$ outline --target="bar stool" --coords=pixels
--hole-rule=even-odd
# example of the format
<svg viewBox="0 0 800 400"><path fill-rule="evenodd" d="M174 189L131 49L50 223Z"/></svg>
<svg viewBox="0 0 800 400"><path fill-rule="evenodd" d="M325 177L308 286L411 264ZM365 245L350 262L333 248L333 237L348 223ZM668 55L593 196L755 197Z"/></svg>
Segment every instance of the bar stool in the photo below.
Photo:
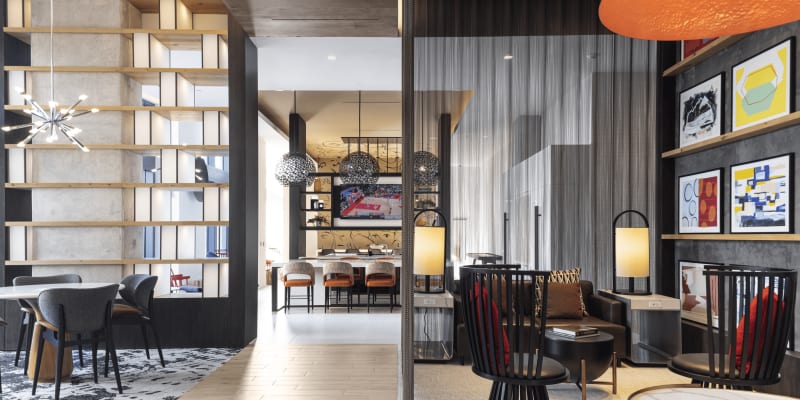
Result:
<svg viewBox="0 0 800 400"><path fill-rule="evenodd" d="M376 303L376 293L371 293L372 289L384 288L388 290L390 301L390 312L392 312L395 301L395 267L393 263L382 261L378 261L367 264L365 275L365 283L367 290L367 296L368 304L367 311L369 312L371 302Z"/></svg>
<svg viewBox="0 0 800 400"><path fill-rule="evenodd" d="M284 285L284 309L285 313L290 307L291 293L291 288L296 287L306 287L307 312L310 312L314 302L314 293L315 273L314 268L310 263L304 262L289 262L282 268L281 275L281 279Z"/></svg>
<svg viewBox="0 0 800 400"><path fill-rule="evenodd" d="M360 296L365 290L363 274L364 267L353 267L353 288L352 292L356 293L357 299L356 304L360 304ZM361 261L363 258L356 256L345 256L340 258L341 261L349 262L350 261ZM337 302L338 300L338 293L337 295Z"/></svg>
<svg viewBox="0 0 800 400"><path fill-rule="evenodd" d="M325 311L326 313L330 305L330 289L334 287L337 291L337 304L339 300L338 292L343 288L347 288L347 310L349 314L351 307L352 288L354 283L354 277L353 268L351 264L344 262L330 262L323 265L323 284L325 288Z"/></svg>

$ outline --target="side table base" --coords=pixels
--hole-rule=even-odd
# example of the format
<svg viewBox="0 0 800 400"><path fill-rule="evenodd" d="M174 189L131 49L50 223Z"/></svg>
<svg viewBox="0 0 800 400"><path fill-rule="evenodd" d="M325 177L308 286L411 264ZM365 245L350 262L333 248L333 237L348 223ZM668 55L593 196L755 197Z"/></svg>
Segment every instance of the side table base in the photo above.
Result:
<svg viewBox="0 0 800 400"><path fill-rule="evenodd" d="M587 384L612 385L612 394L617 394L617 353L613 352L611 364L612 368L612 378L611 382L605 381L596 381L586 382L586 363L585 359L581 358L581 378L580 382L575 383L581 390L581 400L586 400L586 388Z"/></svg>

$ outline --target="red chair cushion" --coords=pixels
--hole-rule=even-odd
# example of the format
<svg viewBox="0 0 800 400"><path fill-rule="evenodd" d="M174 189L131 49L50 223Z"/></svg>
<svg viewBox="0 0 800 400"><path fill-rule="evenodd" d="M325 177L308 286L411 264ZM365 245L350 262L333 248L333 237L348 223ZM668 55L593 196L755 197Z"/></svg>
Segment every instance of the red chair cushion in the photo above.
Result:
<svg viewBox="0 0 800 400"><path fill-rule="evenodd" d="M488 323L494 337L494 343L491 342L487 333L484 339L487 346L493 346L497 364L498 371L504 369L504 366L508 365L510 360L510 347L507 333L499 318L499 310L494 300L491 301L491 321L484 321L483 315L489 314L489 296L487 288L482 288L482 301L476 301L480 305L476 307L477 319L478 326L484 327ZM475 288L470 294L472 301L476 302L475 294L480 288L478 282L475 282ZM494 327L500 325L501 335L497 335L497 332ZM480 332L486 331L481 328ZM502 353L503 359L499 358Z"/></svg>
<svg viewBox="0 0 800 400"><path fill-rule="evenodd" d="M770 322L769 332L773 331L774 326L778 309L777 304L783 310L784 305L770 287L765 287L761 293L761 319L757 322L757 316L759 305L758 296L754 297L750 303L748 331L749 336L747 346L748 347L747 362L745 366L745 374L749 374L751 364L758 368L761 359L755 360L753 359L755 355L761 356L767 337L767 321ZM745 317L743 315L737 324L736 339L736 349L735 360L737 369L741 369L744 352ZM768 303L770 294L773 294L771 316L766 316ZM756 351L754 347L756 336L759 336L758 350ZM756 332L756 326L758 323L758 332Z"/></svg>

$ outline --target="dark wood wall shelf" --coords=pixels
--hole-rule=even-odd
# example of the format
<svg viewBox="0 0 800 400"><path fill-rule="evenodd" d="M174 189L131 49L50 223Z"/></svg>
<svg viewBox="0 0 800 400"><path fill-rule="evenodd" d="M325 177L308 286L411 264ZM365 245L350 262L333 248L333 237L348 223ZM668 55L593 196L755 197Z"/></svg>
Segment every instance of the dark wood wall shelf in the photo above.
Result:
<svg viewBox="0 0 800 400"><path fill-rule="evenodd" d="M337 226L329 227L331 226L315 227L311 227L308 226L299 228L302 230L319 231L358 231L369 230L373 231L386 230L402 230L402 227L366 227L362 226L358 227L345 227Z"/></svg>
<svg viewBox="0 0 800 400"><path fill-rule="evenodd" d="M667 77L674 76L707 59L742 39L747 34L739 34L741 35L726 36L718 38L692 55L684 59L670 67L663 72L662 76Z"/></svg>
<svg viewBox="0 0 800 400"><path fill-rule="evenodd" d="M800 234L771 234L767 233L765 234L663 234L661 238L664 240L693 240L716 241L800 241Z"/></svg>
<svg viewBox="0 0 800 400"><path fill-rule="evenodd" d="M688 146L675 149L662 153L662 158L674 158L684 156L720 146L773 132L780 129L800 124L800 110L785 116L768 121L737 131L722 134L722 135L701 141Z"/></svg>

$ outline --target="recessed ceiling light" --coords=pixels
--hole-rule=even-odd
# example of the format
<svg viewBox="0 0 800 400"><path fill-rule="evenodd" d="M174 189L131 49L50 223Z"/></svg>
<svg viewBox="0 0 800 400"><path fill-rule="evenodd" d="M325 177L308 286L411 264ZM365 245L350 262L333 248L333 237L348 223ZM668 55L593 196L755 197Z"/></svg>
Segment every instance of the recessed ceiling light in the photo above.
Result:
<svg viewBox="0 0 800 400"><path fill-rule="evenodd" d="M329 61L334 61L336 60L336 56L332 54L330 55L328 55L327 58Z"/></svg>
<svg viewBox="0 0 800 400"><path fill-rule="evenodd" d="M502 58L505 60L509 60L513 59L513 56L509 54L510 55L506 55Z"/></svg>

